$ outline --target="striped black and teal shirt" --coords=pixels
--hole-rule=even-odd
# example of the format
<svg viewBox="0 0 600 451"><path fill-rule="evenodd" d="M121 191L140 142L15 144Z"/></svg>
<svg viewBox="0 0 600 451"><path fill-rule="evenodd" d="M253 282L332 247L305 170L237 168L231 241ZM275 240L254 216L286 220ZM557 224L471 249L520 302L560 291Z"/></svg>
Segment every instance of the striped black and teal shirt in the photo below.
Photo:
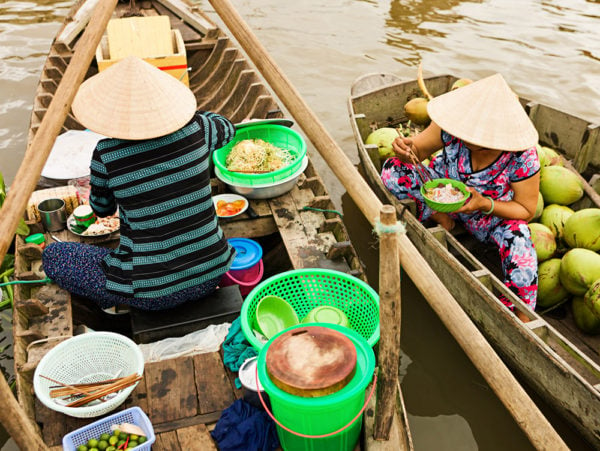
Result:
<svg viewBox="0 0 600 451"><path fill-rule="evenodd" d="M227 144L235 134L234 126L225 118L213 113L197 112L189 123L174 133L154 139L139 141L106 139L99 142L93 154L91 165L91 185L90 204L96 214L101 217L113 214L118 206L121 225L119 246L104 259L103 265L107 280L106 288L111 292L125 296L149 298L168 295L221 276L228 270L236 253L224 237L218 224L211 196L209 161L214 150Z"/></svg>

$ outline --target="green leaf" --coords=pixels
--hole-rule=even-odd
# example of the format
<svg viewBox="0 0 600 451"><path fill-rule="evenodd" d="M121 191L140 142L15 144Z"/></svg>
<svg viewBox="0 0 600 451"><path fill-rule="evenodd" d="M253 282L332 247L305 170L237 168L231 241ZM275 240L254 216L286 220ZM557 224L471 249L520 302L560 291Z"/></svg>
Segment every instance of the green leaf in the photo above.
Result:
<svg viewBox="0 0 600 451"><path fill-rule="evenodd" d="M10 254L6 254L1 264L0 265L0 274L13 267L15 259L14 255Z"/></svg>
<svg viewBox="0 0 600 451"><path fill-rule="evenodd" d="M4 200L6 196L6 191L4 179L2 173L0 173L0 208L3 204Z"/></svg>
<svg viewBox="0 0 600 451"><path fill-rule="evenodd" d="M16 230L16 233L22 236L26 236L30 234L30 229L28 225L25 222L23 218L21 218L21 219Z"/></svg>

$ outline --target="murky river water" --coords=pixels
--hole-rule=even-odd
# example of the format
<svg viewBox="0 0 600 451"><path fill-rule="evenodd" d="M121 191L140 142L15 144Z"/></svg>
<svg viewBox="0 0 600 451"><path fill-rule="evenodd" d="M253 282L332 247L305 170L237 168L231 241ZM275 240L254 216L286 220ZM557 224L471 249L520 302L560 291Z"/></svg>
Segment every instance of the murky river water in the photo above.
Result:
<svg viewBox="0 0 600 451"><path fill-rule="evenodd" d="M600 3L596 0L328 0L275 1L271 0L232 0L234 4L280 67L351 159L358 163L346 107L349 88L355 78L367 72L391 72L408 79L416 77L416 66L421 60L426 75L447 73L475 79L500 71L518 94L600 123ZM531 449L528 440L411 283L403 280L403 387L416 450ZM0 170L11 184L24 152L31 105L40 70L52 38L71 3L48 0L16 0L0 2ZM320 161L313 148L313 154L338 208L343 209L346 221L361 256L368 266L370 281L377 282L377 248L368 224L332 174ZM572 449L585 449L583 441L540 402L543 410ZM199 4L220 24L207 0L200 0ZM7 330L10 324L3 317L2 326ZM10 442L1 449L15 449ZM9 362L0 362L11 371Z"/></svg>

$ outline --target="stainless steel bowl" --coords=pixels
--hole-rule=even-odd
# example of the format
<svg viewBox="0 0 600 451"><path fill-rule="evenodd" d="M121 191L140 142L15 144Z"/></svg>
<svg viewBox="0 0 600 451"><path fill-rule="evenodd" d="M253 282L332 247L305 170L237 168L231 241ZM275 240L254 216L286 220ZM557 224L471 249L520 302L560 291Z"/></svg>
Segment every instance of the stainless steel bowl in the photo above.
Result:
<svg viewBox="0 0 600 451"><path fill-rule="evenodd" d="M247 198L254 199L267 199L277 197L288 192L293 188L301 174L304 172L308 164L308 157L304 157L301 165L298 170L298 171L286 178L274 183L258 185L233 184L223 178L218 168L215 167L215 176L226 184L232 192L242 195Z"/></svg>

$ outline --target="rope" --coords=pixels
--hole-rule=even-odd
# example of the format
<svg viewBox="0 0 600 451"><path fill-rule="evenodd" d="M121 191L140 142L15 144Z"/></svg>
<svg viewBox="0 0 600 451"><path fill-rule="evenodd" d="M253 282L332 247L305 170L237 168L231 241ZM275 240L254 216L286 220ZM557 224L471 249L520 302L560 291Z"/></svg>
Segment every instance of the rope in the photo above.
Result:
<svg viewBox="0 0 600 451"><path fill-rule="evenodd" d="M393 225L384 225L378 220L374 220L375 224L373 230L378 236L384 233L397 233L402 234L406 233L406 229L404 224L399 222Z"/></svg>
<svg viewBox="0 0 600 451"><path fill-rule="evenodd" d="M18 280L2 283L0 283L0 287L11 285L20 284L44 283L48 283L53 281L51 279L46 277L45 279L35 280Z"/></svg>
<svg viewBox="0 0 600 451"><path fill-rule="evenodd" d="M305 206L301 209L305 211L312 210L310 211L325 212L336 214L342 219L343 219L343 214L340 212L336 210L330 209L322 209L313 207Z"/></svg>

